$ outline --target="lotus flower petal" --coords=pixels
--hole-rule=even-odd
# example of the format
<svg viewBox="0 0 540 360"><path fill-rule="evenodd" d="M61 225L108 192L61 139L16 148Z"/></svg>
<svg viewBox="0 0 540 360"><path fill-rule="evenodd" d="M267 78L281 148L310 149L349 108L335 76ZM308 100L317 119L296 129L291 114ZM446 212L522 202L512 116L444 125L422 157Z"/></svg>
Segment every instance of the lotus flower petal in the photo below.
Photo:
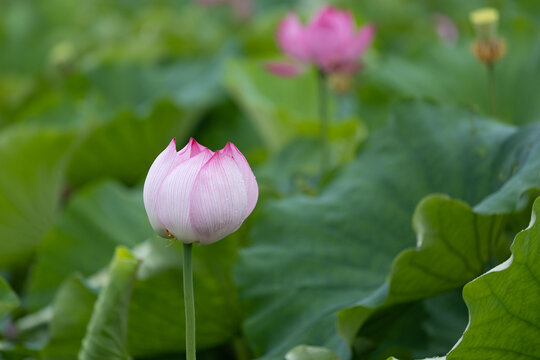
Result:
<svg viewBox="0 0 540 360"><path fill-rule="evenodd" d="M180 163L189 157L189 144L179 153L176 152L176 142L174 138L162 153L160 153L151 166L144 184L143 197L145 207L152 227L160 236L167 237L166 231L159 221L155 207L158 190L166 176Z"/></svg>
<svg viewBox="0 0 540 360"><path fill-rule="evenodd" d="M307 41L313 57L318 66L326 70L330 71L344 61L349 61L347 54L354 41L355 32L354 19L351 13L337 10L330 6L327 6L314 17L307 29Z"/></svg>
<svg viewBox="0 0 540 360"><path fill-rule="evenodd" d="M197 239L192 229L189 219L189 197L198 173L202 167L212 156L212 152L206 149L175 167L164 180L157 194L156 208L159 221L168 232L181 241L185 243L195 242Z"/></svg>
<svg viewBox="0 0 540 360"><path fill-rule="evenodd" d="M363 26L359 29L352 42L348 52L349 53L344 54L352 60L359 57L363 55L363 54L372 43L375 33L376 29L374 24L368 24Z"/></svg>
<svg viewBox="0 0 540 360"><path fill-rule="evenodd" d="M290 13L292 14L287 15L278 28L277 39L279 45L284 53L298 60L307 62L311 61L311 55L308 47L305 29L296 14Z"/></svg>
<svg viewBox="0 0 540 360"><path fill-rule="evenodd" d="M308 26L308 29L318 29L331 31L339 40L348 39L353 32L354 32L355 24L354 18L351 12L339 10L331 6L325 6L312 18Z"/></svg>
<svg viewBox="0 0 540 360"><path fill-rule="evenodd" d="M245 215L245 217L249 216L253 210L257 202L258 198L258 185L255 177L245 157L238 149L235 145L229 142L224 148L223 151L224 154L230 156L235 162L242 176L245 186L247 193L247 212Z"/></svg>
<svg viewBox="0 0 540 360"><path fill-rule="evenodd" d="M203 244L209 244L219 240L238 229L248 214L248 191L243 178L244 174L240 171L236 161L233 156L234 149L226 148L214 154L197 175L190 198L190 221L196 237Z"/></svg>

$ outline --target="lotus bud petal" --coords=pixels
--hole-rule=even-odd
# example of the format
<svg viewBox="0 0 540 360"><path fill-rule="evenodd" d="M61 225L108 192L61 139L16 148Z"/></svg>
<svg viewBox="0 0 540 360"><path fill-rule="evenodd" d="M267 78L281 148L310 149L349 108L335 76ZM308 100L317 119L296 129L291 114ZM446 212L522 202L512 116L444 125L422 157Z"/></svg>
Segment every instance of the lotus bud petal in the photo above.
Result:
<svg viewBox="0 0 540 360"><path fill-rule="evenodd" d="M158 191L163 181L172 170L184 160L189 159L194 140L189 142L184 149L179 152L176 151L176 142L174 138L164 151L156 158L149 171L144 184L143 197L145 207L152 227L161 236L166 237L167 233L166 230L158 220L157 211L155 207Z"/></svg>
<svg viewBox="0 0 540 360"><path fill-rule="evenodd" d="M258 197L258 186L254 175L245 158L233 144L229 143L221 150L215 153L191 139L187 146L179 152L176 152L174 139L169 145L156 159L150 169L144 187L144 203L152 227L161 237L175 237L183 243L198 243L209 244L219 240L238 229L255 207Z"/></svg>

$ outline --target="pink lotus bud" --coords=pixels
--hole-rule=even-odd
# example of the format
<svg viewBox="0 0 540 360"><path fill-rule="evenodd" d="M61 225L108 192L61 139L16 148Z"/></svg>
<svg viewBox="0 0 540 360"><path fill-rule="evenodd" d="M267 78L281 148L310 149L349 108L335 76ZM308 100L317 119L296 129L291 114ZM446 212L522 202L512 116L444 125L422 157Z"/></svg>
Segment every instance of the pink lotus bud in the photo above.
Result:
<svg viewBox="0 0 540 360"><path fill-rule="evenodd" d="M246 159L232 143L228 143L223 149L214 153L191 138L188 144L180 151L176 152L176 143L174 138L166 149L156 158L149 171L145 182L143 194L145 207L152 227L162 237L175 237L183 243L198 242L204 244L209 244L217 241L238 229L254 208L258 197L258 185Z"/></svg>
<svg viewBox="0 0 540 360"><path fill-rule="evenodd" d="M326 72L352 72L359 69L358 63L360 58L371 44L375 33L375 27L371 24L365 25L357 30L353 15L347 11L340 11L330 6L326 6L314 16L307 26L302 25L296 14L289 14L281 23L278 30L278 43L284 53L298 60L314 64Z"/></svg>
<svg viewBox="0 0 540 360"><path fill-rule="evenodd" d="M435 29L440 39L446 44L453 45L457 43L459 36L459 31L456 25L453 20L449 17L443 14L434 14L433 16L435 24Z"/></svg>

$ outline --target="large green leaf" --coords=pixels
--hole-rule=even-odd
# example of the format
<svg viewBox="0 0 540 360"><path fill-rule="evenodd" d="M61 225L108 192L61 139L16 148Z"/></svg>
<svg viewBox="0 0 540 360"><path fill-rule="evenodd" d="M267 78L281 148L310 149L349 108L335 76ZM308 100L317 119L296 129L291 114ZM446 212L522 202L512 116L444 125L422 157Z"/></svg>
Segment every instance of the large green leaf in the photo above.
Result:
<svg viewBox="0 0 540 360"><path fill-rule="evenodd" d="M397 304L435 296L453 289L459 288L482 273L501 239L503 221L500 216L484 216L476 214L466 203L440 195L433 195L422 199L413 216L413 226L416 232L417 248L405 250L394 259L388 279L376 298L372 298L368 303L361 303L356 306L339 312L338 328L341 334L351 343L365 321L376 312Z"/></svg>
<svg viewBox="0 0 540 360"><path fill-rule="evenodd" d="M456 359L537 359L540 355L540 348L538 340L538 335L540 324L540 314L537 304L540 298L540 288L538 280L540 273L540 267L537 260L540 255L540 227L537 221L540 210L540 199L534 202L531 222L528 228L518 233L511 247L512 254L509 259L466 285L463 291L463 296L469 309L469 323L462 337L445 357L438 357L433 359L447 360Z"/></svg>
<svg viewBox="0 0 540 360"><path fill-rule="evenodd" d="M4 279L0 277L0 317L12 310L18 307L20 303L18 298L9 285Z"/></svg>
<svg viewBox="0 0 540 360"><path fill-rule="evenodd" d="M259 220L251 234L252 245L243 251L236 273L248 314L245 324L245 332L256 353L267 359L277 359L297 344L325 345L333 349L344 359L348 358L347 346L335 331L336 311L358 303L377 304L386 297L382 285L390 272L393 259L399 252L415 243L410 221L418 201L427 194L441 192L475 205L475 211L486 214L503 214L524 207L527 190L540 184L540 147L535 139L540 133L540 127L536 125L520 130L514 127L486 121L467 111L420 102L398 105L389 124L373 135L357 160L345 168L317 197L297 196L279 201L269 201L262 207ZM457 255L459 267L464 265ZM466 215L461 221L471 221Z"/></svg>
<svg viewBox="0 0 540 360"><path fill-rule="evenodd" d="M109 269L107 284L101 292L94 306L94 310L86 331L78 357L81 360L130 360L127 350L128 312L131 294L139 262L126 248L118 247Z"/></svg>
<svg viewBox="0 0 540 360"><path fill-rule="evenodd" d="M85 285L82 279L79 275L73 275L66 280L59 289L51 308L51 318L49 326L49 340L42 352L42 355L45 360L71 360L75 358L81 348L82 340L85 334L87 325L91 318L97 295Z"/></svg>
<svg viewBox="0 0 540 360"><path fill-rule="evenodd" d="M460 289L446 294L423 300L392 307L378 312L369 319L354 342L355 357L364 360L382 360L391 355L398 356L403 359L412 359L434 354L443 354L447 352L461 335L467 324L467 310L462 298Z"/></svg>
<svg viewBox="0 0 540 360"><path fill-rule="evenodd" d="M35 309L45 305L52 300L58 286L73 272L78 272L85 276L90 276L106 266L110 259L116 246L121 245L132 247L151 237L154 233L149 224L143 208L141 192L126 189L114 182L104 182L83 189L71 198L58 223L46 236L39 248L37 261L32 268L28 289L27 303L30 308Z"/></svg>
<svg viewBox="0 0 540 360"><path fill-rule="evenodd" d="M133 300L130 307L130 321L129 344L130 352L135 356L147 356L185 351L185 331L184 304L183 300L181 246L177 243L166 245L163 240L148 242L138 249L137 253L143 260L139 278L134 287ZM197 246L193 250L195 304L197 323L197 348L206 348L224 343L236 336L240 330L241 311L238 302L235 288L230 277L230 270L236 258L238 243L234 235L210 246Z"/></svg>
<svg viewBox="0 0 540 360"><path fill-rule="evenodd" d="M182 267L180 247L163 239L158 239L150 227L142 202L142 192L138 190L129 190L114 182L104 182L84 188L72 197L57 227L48 234L40 248L37 262L32 270L27 300L31 308L38 308L51 300L58 286L75 271L87 276L97 275L97 279L101 278L100 271L107 263L117 245L133 247L137 256L143 260L134 288L130 309L130 318L128 338L129 352L135 356L184 351L184 317L182 287ZM238 334L241 315L234 287L230 277L230 270L236 258L237 247L242 235L236 234L211 246L202 246L194 248L194 278L196 294L198 345L203 348L221 344ZM47 349L47 354L69 353L76 342L75 331L65 334L60 329ZM74 285L69 283L68 290L61 290L54 303L54 309L59 309L66 302L60 299L74 297L85 297L84 291L73 292ZM66 311L55 310L55 322L61 324L70 321L63 316L72 317L70 308L66 306ZM87 304L81 301L81 310L89 311ZM85 328L86 324L80 317L78 327Z"/></svg>
<svg viewBox="0 0 540 360"><path fill-rule="evenodd" d="M71 133L35 128L27 128L16 126L5 130L0 136L0 267L8 267L28 260L33 253L37 245L45 233L53 223L57 215L64 179L64 171L74 137Z"/></svg>
<svg viewBox="0 0 540 360"><path fill-rule="evenodd" d="M261 162L266 154L264 145L259 135L245 114L239 110L237 106L231 100L224 103L213 107L206 112L201 122L193 136L200 143L214 150L223 148L227 142L232 142L239 148L251 165L255 162Z"/></svg>
<svg viewBox="0 0 540 360"><path fill-rule="evenodd" d="M144 111L151 108L153 104L163 99L170 99L176 106L184 108L201 108L220 101L223 91L220 83L225 62L235 51L234 46L223 46L221 50L215 54L215 58L206 58L186 60L177 64L162 66L134 65L123 63L113 66L105 66L94 69L87 74L90 84L98 97L109 107L116 108L131 108Z"/></svg>
<svg viewBox="0 0 540 360"><path fill-rule="evenodd" d="M271 157L264 163L254 168L261 194L269 193L274 194L287 194L299 189L306 191L313 190L316 186L316 180L320 173L321 162L320 151L320 143L317 139L307 138L295 138L293 141Z"/></svg>
<svg viewBox="0 0 540 360"><path fill-rule="evenodd" d="M153 240L138 246L135 252L142 261L134 287L129 309L128 345L129 353L135 356L151 356L182 352L185 345L185 330L182 286L181 259L180 246L171 244L167 246L163 240ZM234 288L227 272L235 258L236 248L236 241L232 238L215 244L211 247L197 247L194 253L196 310L197 322L197 344L199 348L206 348L224 343L237 335L241 315ZM72 359L77 353L91 314L96 295L83 284L78 276L72 276L64 283L53 303L51 325L51 338L43 352L46 359ZM99 275L94 280L102 281L103 276Z"/></svg>
<svg viewBox="0 0 540 360"><path fill-rule="evenodd" d="M468 327L462 338L447 356L447 360L458 359L513 359L517 360L536 359L540 357L540 309L538 305L540 299L540 226L537 220L540 214L540 201L536 200L533 210L531 223L529 227L517 235L512 246L512 256L506 261L465 286L463 295L469 309L470 318Z"/></svg>
<svg viewBox="0 0 540 360"><path fill-rule="evenodd" d="M90 131L89 135L82 142L73 155L68 170L68 177L70 182L75 185L80 185L93 179L113 176L129 184L134 184L143 179L156 156L166 147L173 137L177 137L180 144L188 138L188 134L192 131L198 118L193 114L182 113L172 104L168 102L162 102L155 107L149 116L139 118L130 112L121 112L110 122L98 125Z"/></svg>

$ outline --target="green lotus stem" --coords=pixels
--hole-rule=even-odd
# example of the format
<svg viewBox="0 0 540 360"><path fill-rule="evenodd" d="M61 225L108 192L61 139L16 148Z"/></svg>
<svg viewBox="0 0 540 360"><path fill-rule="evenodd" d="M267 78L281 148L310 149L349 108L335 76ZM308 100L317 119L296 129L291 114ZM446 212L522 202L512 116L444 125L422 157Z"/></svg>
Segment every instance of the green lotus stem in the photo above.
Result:
<svg viewBox="0 0 540 360"><path fill-rule="evenodd" d="M194 299L193 280L192 257L192 244L183 243L183 276L184 298L186 321L186 360L196 360L196 349L195 326L195 306Z"/></svg>
<svg viewBox="0 0 540 360"><path fill-rule="evenodd" d="M489 63L485 66L487 67L488 75L488 88L490 101L491 111L491 115L496 118L497 112L497 94L496 90L495 71L495 64L493 63Z"/></svg>
<svg viewBox="0 0 540 360"><path fill-rule="evenodd" d="M321 123L320 133L321 151L321 172L324 177L328 169L329 163L329 148L328 131L329 125L328 102L329 100L327 84L327 78L325 73L320 69L318 73L319 82L318 84L319 96L318 100L319 104L319 115Z"/></svg>
<svg viewBox="0 0 540 360"><path fill-rule="evenodd" d="M249 360L253 358L251 355L249 348L246 343L244 338L240 337L236 337L233 341L233 345L237 360Z"/></svg>

